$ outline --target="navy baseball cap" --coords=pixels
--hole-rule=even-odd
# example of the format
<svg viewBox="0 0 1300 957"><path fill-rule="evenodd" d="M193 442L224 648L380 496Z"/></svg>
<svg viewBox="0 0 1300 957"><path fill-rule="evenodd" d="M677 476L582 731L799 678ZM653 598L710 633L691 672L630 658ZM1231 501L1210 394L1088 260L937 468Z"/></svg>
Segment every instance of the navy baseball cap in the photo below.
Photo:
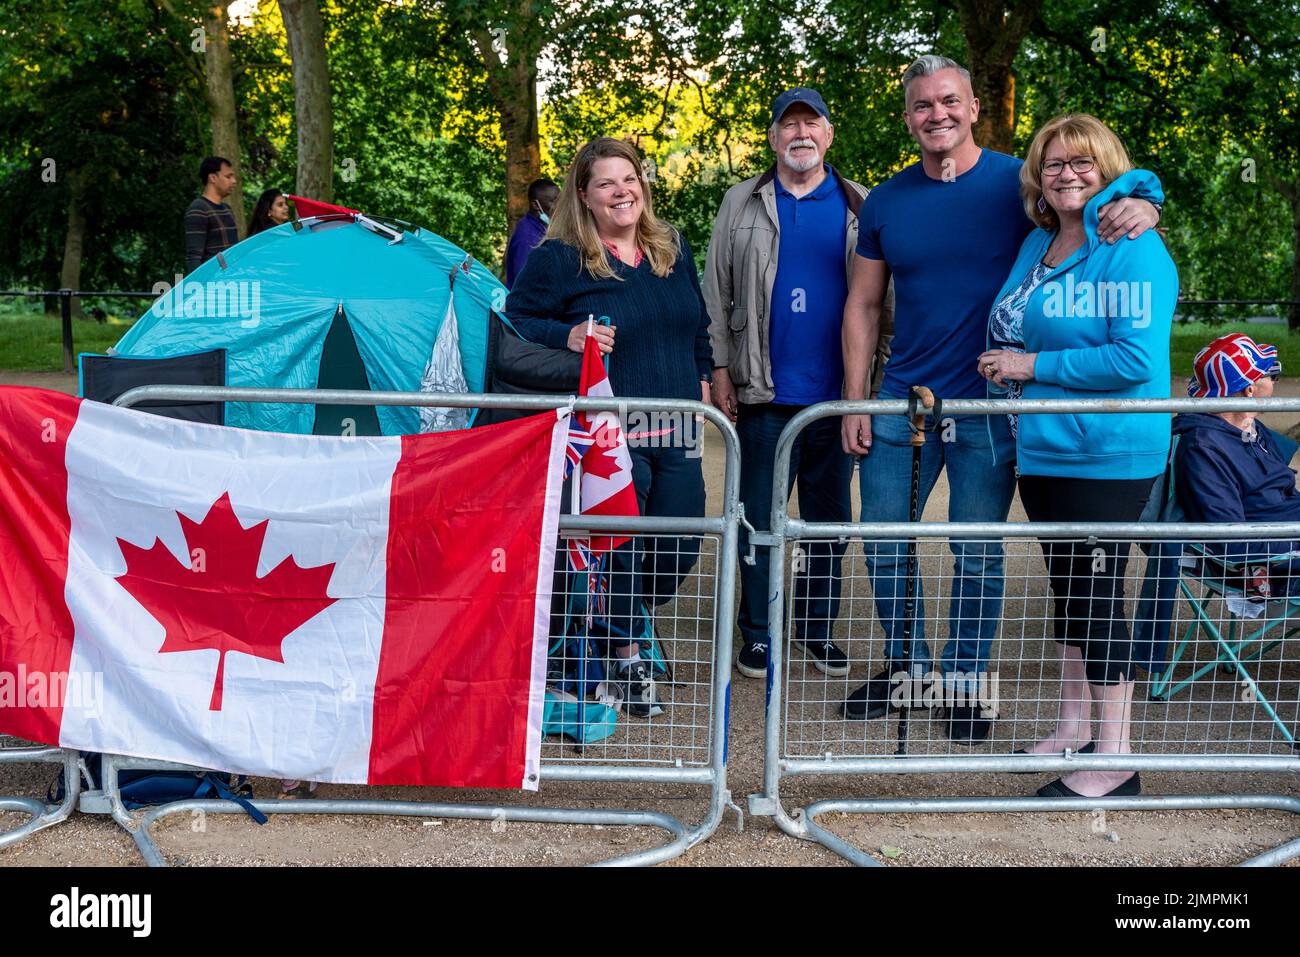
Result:
<svg viewBox="0 0 1300 957"><path fill-rule="evenodd" d="M773 103L771 124L777 123L787 110L796 103L804 103L829 121L829 111L822 96L815 90L810 88L796 87L787 90L777 96Z"/></svg>

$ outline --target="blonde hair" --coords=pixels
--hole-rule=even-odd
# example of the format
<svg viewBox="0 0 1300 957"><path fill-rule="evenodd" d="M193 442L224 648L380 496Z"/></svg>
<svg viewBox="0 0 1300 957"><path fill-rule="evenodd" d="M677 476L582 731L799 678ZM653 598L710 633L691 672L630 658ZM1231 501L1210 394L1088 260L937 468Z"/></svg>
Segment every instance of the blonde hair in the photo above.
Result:
<svg viewBox="0 0 1300 957"><path fill-rule="evenodd" d="M1059 228L1059 220L1054 209L1049 205L1041 212L1037 206L1043 196L1041 167L1046 150L1056 137L1061 137L1066 147L1073 152L1091 156L1104 187L1134 168L1123 142L1113 131L1097 118L1088 114L1065 114L1050 120L1035 135L1020 171L1020 191L1026 215L1036 224L1044 229L1055 230Z"/></svg>
<svg viewBox="0 0 1300 957"><path fill-rule="evenodd" d="M680 253L680 243L677 231L654 215L649 185L643 173L641 157L630 143L608 137L601 137L586 144L581 148L569 169L552 215L546 238L556 239L580 250L586 270L595 278L620 278L614 270L606 248L600 239L592 212L582 201L579 192L587 189L595 162L606 157L626 159L636 172L642 195L642 212L636 226L635 241L648 260L654 274L662 278L669 274Z"/></svg>

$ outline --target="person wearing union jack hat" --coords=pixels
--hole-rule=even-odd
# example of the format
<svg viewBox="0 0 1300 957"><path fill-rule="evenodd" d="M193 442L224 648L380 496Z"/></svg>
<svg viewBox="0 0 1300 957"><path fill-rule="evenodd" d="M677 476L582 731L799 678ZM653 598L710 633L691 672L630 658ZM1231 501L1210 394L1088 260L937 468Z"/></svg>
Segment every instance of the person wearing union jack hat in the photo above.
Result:
<svg viewBox="0 0 1300 957"><path fill-rule="evenodd" d="M1296 449L1296 443L1256 422L1257 411L1178 414L1172 429L1177 441L1174 457L1175 493L1188 521L1223 523L1258 522L1300 522L1300 494L1289 462ZM1194 398L1269 398L1282 369L1275 346L1256 342L1247 335L1236 333L1218 337L1196 355L1187 393ZM1206 543L1206 550L1225 564L1269 563L1268 575L1276 581L1275 593L1295 593L1300 582L1300 562L1276 563L1277 557L1300 551L1300 542L1278 540ZM1297 565L1297 575L1289 574L1292 564Z"/></svg>
<svg viewBox="0 0 1300 957"><path fill-rule="evenodd" d="M1240 333L1232 333L1217 338L1199 352L1194 359L1193 373L1188 382L1188 395L1193 398L1211 398L1243 395L1264 398L1272 394L1272 383L1280 376L1281 366L1275 345L1256 343L1250 336ZM1234 416L1247 416L1246 423L1254 422L1255 413L1225 413Z"/></svg>

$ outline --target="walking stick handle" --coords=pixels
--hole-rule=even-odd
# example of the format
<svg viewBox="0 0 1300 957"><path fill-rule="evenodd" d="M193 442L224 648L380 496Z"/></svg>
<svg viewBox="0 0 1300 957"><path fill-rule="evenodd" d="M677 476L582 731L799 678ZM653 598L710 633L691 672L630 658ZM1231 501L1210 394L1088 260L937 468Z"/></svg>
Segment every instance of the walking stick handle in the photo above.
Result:
<svg viewBox="0 0 1300 957"><path fill-rule="evenodd" d="M926 411L935 408L935 397L932 391L928 387L920 386L912 386L909 393L909 413L911 417L911 446L924 446L924 423Z"/></svg>

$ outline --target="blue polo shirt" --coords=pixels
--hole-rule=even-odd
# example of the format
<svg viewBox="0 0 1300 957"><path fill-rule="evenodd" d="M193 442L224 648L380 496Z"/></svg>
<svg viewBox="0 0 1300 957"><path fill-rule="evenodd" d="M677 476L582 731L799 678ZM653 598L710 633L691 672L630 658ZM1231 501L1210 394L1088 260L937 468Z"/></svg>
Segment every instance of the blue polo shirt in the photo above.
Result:
<svg viewBox="0 0 1300 957"><path fill-rule="evenodd" d="M1020 159L983 148L974 167L950 181L930 179L918 161L871 190L860 209L857 253L866 258L885 261L891 270L895 293L894 337L880 393L901 398L912 384L929 386L940 398L984 398L987 386L976 368L976 359L984 351L991 307L1016 259L1025 236L1034 228L1024 211L1019 193Z"/></svg>
<svg viewBox="0 0 1300 957"><path fill-rule="evenodd" d="M776 403L804 405L841 398L843 374L841 326L847 291L845 257L847 202L828 164L824 181L812 192L796 199L776 178L775 193L780 232L778 259L770 306L769 346Z"/></svg>

